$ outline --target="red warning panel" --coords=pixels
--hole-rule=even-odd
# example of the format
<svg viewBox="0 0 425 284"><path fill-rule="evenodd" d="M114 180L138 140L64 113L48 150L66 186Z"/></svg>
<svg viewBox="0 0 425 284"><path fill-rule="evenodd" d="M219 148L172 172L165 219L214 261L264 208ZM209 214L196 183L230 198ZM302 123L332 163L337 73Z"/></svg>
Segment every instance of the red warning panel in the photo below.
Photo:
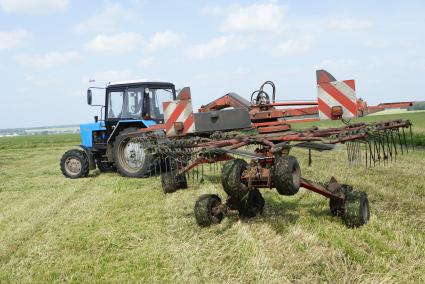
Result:
<svg viewBox="0 0 425 284"><path fill-rule="evenodd" d="M163 103L164 117L165 123L164 123L166 134L166 136L177 136L195 132L195 125L194 120L193 109L190 95L190 91L183 89L186 91L180 93L177 100Z"/></svg>
<svg viewBox="0 0 425 284"><path fill-rule="evenodd" d="M317 82L318 106L320 119L332 119L332 115L331 113L332 107L338 106L342 107L342 118L350 118L357 117L357 111L358 109L355 88L355 80L338 81L330 74L324 70L316 70Z"/></svg>

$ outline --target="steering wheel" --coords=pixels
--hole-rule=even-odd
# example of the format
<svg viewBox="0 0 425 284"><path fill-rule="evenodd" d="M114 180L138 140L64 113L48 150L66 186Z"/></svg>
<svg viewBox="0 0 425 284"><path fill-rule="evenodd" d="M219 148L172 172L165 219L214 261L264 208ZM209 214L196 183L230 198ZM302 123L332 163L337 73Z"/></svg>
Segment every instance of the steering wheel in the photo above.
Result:
<svg viewBox="0 0 425 284"><path fill-rule="evenodd" d="M261 90L256 90L258 91L254 91L251 96L251 102L256 105L265 104L269 104L270 102L270 97L265 91ZM254 96L256 95L256 97L254 100Z"/></svg>

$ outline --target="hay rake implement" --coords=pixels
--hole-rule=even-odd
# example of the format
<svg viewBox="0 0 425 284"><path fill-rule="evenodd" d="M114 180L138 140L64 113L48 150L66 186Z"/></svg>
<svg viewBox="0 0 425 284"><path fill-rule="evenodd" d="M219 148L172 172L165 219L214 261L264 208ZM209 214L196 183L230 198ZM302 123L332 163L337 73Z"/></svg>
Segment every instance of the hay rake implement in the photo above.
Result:
<svg viewBox="0 0 425 284"><path fill-rule="evenodd" d="M297 131L290 130L272 133L244 134L240 132L217 132L211 135L195 135L180 137L168 137L138 140L154 153L157 158L164 192L168 193L187 187L187 180L203 177L205 163L214 169L221 163L221 183L227 196L224 203L218 195L210 194L200 196L195 205L195 215L197 223L201 226L207 226L220 222L226 213L231 210L237 210L241 217L250 218L262 213L265 202L259 190L275 188L279 194L288 196L296 194L301 187L319 194L329 199L330 209L332 215L341 217L348 227L358 227L368 222L370 215L368 198L365 192L353 190L352 186L340 183L333 177L327 184L316 183L302 176L300 166L296 158L290 155L290 150L294 147L317 151L326 151L333 150L337 144L346 144L349 163L360 163L363 149L366 168L396 160L398 155L408 153L407 132L411 134L411 122L407 120L392 120L381 122L348 124L342 127L323 129L314 128Z"/></svg>
<svg viewBox="0 0 425 284"><path fill-rule="evenodd" d="M142 156L148 157L151 162L150 174L160 174L163 192L170 193L183 188L187 188L189 180L204 180L204 165L208 164L214 171L221 170L221 183L227 197L224 202L215 194L202 195L196 202L194 211L197 223L202 227L221 222L226 213L231 210L239 211L239 216L249 218L262 213L265 202L259 189L276 189L279 194L289 196L296 194L301 187L328 198L331 214L342 218L348 227L357 227L366 224L370 217L368 196L365 192L354 190L352 186L340 183L333 177L325 184L312 181L303 176L299 161L289 153L293 147L309 150L309 164L312 163L312 151L324 152L332 150L339 144L346 144L348 163L357 164L363 163L369 167L396 161L398 155L409 152L407 140L412 137L411 124L409 120L393 120L370 123L347 123L349 119L356 116L354 85L352 81L334 82L318 85L318 98L316 102L276 102L276 88L273 82L267 81L256 91L252 93L250 102L233 93L228 94L202 107L197 114L192 111L190 88L183 88L175 100L163 103L164 120L162 124L128 133L121 141L125 144L140 143L138 149L145 149ZM318 112L326 117L335 120L341 119L345 126L322 129L315 127L302 130L293 130L290 124ZM329 99L330 95L341 101L341 106ZM272 90L271 96L265 91L266 87ZM290 108L295 106L305 106L300 108Z"/></svg>

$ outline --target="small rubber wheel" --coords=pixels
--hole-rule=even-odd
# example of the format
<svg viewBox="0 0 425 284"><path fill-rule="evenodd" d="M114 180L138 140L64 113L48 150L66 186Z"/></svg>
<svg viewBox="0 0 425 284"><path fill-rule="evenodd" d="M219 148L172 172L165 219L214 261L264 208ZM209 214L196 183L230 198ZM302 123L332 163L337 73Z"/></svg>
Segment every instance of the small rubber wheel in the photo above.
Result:
<svg viewBox="0 0 425 284"><path fill-rule="evenodd" d="M275 186L280 195L288 195L288 196L296 194L299 190L301 183L301 169L298 162L296 158L292 156L277 156L275 159L274 166L272 172L272 178Z"/></svg>
<svg viewBox="0 0 425 284"><path fill-rule="evenodd" d="M177 181L177 185L178 189L187 189L188 187L188 185L186 175L179 175L177 176L176 177Z"/></svg>
<svg viewBox="0 0 425 284"><path fill-rule="evenodd" d="M332 216L337 216L341 217L344 215L345 209L345 201L340 199L332 198L332 196L329 200L330 211ZM341 184L340 189L344 196L348 194L348 193L352 191L352 187L346 184Z"/></svg>
<svg viewBox="0 0 425 284"><path fill-rule="evenodd" d="M202 227L206 227L213 224L217 224L221 222L224 216L223 212L217 212L217 207L221 205L221 201L220 197L214 194L204 194L199 197L195 204L194 211L197 224Z"/></svg>
<svg viewBox="0 0 425 284"><path fill-rule="evenodd" d="M170 171L161 174L161 182L162 188L164 193L172 193L178 190L179 189L185 189L188 187L187 182L186 176L184 175L177 175L177 171Z"/></svg>
<svg viewBox="0 0 425 284"><path fill-rule="evenodd" d="M265 205L265 201L260 192L258 189L254 189L249 191L246 197L240 201L239 202L238 211L241 218L252 218L258 215L263 213L264 205Z"/></svg>
<svg viewBox="0 0 425 284"><path fill-rule="evenodd" d="M351 191L346 194L345 207L344 213L342 217L345 224L349 227L359 227L369 222L370 216L370 211L368 198L366 193L364 192Z"/></svg>
<svg viewBox="0 0 425 284"><path fill-rule="evenodd" d="M60 165L61 171L65 177L73 179L82 178L87 176L89 172L89 163L87 155L82 150L75 149L65 152L60 161Z"/></svg>
<svg viewBox="0 0 425 284"><path fill-rule="evenodd" d="M234 160L227 161L224 165L222 170L221 181L224 191L230 196L236 199L241 200L248 192L248 187L242 182L241 178L242 174L247 168L247 161L240 159L232 159Z"/></svg>

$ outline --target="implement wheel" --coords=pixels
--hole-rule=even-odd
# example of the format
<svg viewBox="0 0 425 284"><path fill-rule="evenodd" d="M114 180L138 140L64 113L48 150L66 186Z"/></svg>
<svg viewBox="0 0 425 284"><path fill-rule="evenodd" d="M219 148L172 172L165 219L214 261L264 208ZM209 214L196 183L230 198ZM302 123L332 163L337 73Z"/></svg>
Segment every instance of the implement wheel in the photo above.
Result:
<svg viewBox="0 0 425 284"><path fill-rule="evenodd" d="M187 182L186 176L184 175L177 175L177 171L170 171L165 173L161 174L161 182L162 188L164 193L172 193L178 190L179 189L184 189L188 187Z"/></svg>
<svg viewBox="0 0 425 284"><path fill-rule="evenodd" d="M248 192L248 188L241 180L242 173L247 169L247 161L240 159L232 159L234 160L227 161L224 165L222 171L221 181L224 191L230 196L236 198L234 199L242 200L243 196L244 198Z"/></svg>
<svg viewBox="0 0 425 284"><path fill-rule="evenodd" d="M152 155L147 152L142 143L138 141L134 141L132 137L128 136L128 133L137 131L137 128L128 128L120 133L116 138L114 143L113 150L114 161L118 172L123 176L137 178L144 177L148 176L151 170L153 165L152 160L153 160Z"/></svg>
<svg viewBox="0 0 425 284"><path fill-rule="evenodd" d="M223 212L218 212L218 208L221 204L221 200L219 196L212 194L204 194L199 197L195 204L194 211L197 224L202 227L206 227L213 224L217 224L221 222L224 216Z"/></svg>
<svg viewBox="0 0 425 284"><path fill-rule="evenodd" d="M274 166L272 172L272 178L275 186L280 195L292 195L296 194L299 190L301 182L301 169L298 162L296 158L292 156L277 156L275 159Z"/></svg>
<svg viewBox="0 0 425 284"><path fill-rule="evenodd" d="M263 213L263 209L264 207L265 201L260 192L258 189L254 189L249 191L247 195L244 199L240 201L238 208L238 210L240 217L245 218L252 218L258 215Z"/></svg>
<svg viewBox="0 0 425 284"><path fill-rule="evenodd" d="M344 215L345 211L345 201L343 200L338 199L334 198L330 198L329 201L330 211L332 216L338 216L342 217ZM340 191L345 195L352 191L352 186L345 184L341 184Z"/></svg>
<svg viewBox="0 0 425 284"><path fill-rule="evenodd" d="M65 152L60 161L60 165L61 171L65 177L73 179L85 177L89 174L89 163L87 155L82 150L73 149Z"/></svg>
<svg viewBox="0 0 425 284"><path fill-rule="evenodd" d="M347 193L344 206L344 213L342 217L345 224L349 227L359 227L365 224L369 221L370 217L370 211L368 198L366 192L360 192L352 191Z"/></svg>

